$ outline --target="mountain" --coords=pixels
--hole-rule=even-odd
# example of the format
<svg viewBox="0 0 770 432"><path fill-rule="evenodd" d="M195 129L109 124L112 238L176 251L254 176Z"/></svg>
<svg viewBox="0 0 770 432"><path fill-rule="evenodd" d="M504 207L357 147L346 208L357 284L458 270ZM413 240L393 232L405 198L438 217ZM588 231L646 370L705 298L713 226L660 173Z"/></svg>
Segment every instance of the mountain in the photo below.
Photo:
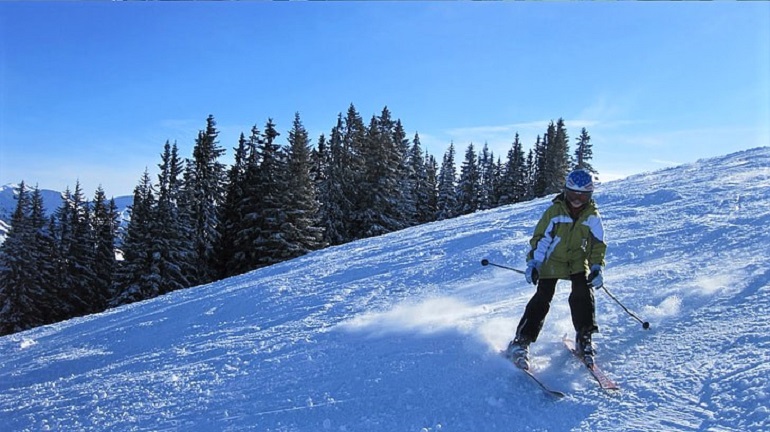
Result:
<svg viewBox="0 0 770 432"><path fill-rule="evenodd" d="M18 184L9 184L0 187L0 244L3 242L10 226L11 217L16 208L17 204L16 196L18 188ZM61 205L63 192L43 189L41 189L41 194L43 198L44 207L47 215L53 214ZM122 220L127 221L127 209L131 204L133 200L133 196L114 197L118 211L121 215ZM92 199L92 196L86 199Z"/></svg>
<svg viewBox="0 0 770 432"><path fill-rule="evenodd" d="M764 147L602 184L595 197L604 216L608 245L605 285L625 306L652 324L646 331L602 291L597 291L598 361L622 389L614 393L603 392L560 342L563 335L573 335L567 302L568 284L561 281L539 341L532 345L533 368L547 384L568 394L563 400L552 400L524 375L497 354L508 342L534 288L517 272L479 264L482 259L521 269L533 226L549 202L548 198L476 213L322 250L250 273L102 313L0 338L0 431L76 430L81 431L652 431L770 431L770 271L766 262L770 244L770 148Z"/></svg>
<svg viewBox="0 0 770 432"><path fill-rule="evenodd" d="M17 203L16 196L18 185L16 184L7 184L9 185L0 186L0 219L10 221L11 216L16 208ZM60 205L62 192L50 190L41 189L41 194L43 198L44 207L48 215L52 214Z"/></svg>

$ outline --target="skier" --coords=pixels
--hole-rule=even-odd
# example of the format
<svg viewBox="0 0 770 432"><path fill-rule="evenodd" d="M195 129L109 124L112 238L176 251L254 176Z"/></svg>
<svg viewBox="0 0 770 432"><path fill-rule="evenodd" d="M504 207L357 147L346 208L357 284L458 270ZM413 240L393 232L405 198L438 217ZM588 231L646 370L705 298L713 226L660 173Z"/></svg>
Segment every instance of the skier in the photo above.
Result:
<svg viewBox="0 0 770 432"><path fill-rule="evenodd" d="M552 204L543 214L530 241L531 249L527 255L526 282L537 285L536 292L528 303L517 328L515 337L509 344L505 354L518 366L524 369L529 369L529 344L536 341L548 312L558 279L568 279L572 282L569 302L573 325L576 332L576 349L590 367L596 353L590 336L599 330L595 320L595 305L593 289L603 286L603 271L606 248L602 222L595 202L592 198L594 187L591 174L583 169L577 169L567 174L564 191L555 197Z"/></svg>

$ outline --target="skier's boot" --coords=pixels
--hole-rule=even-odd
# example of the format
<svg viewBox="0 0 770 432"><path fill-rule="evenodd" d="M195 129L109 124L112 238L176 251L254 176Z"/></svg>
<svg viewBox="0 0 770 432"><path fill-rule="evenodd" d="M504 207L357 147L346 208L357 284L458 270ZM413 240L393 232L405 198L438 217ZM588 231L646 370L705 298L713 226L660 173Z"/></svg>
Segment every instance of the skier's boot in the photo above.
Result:
<svg viewBox="0 0 770 432"><path fill-rule="evenodd" d="M595 349L592 343L591 332L587 331L588 332L578 332L576 336L576 349L578 353L583 359L585 363L589 368L593 366L596 353Z"/></svg>
<svg viewBox="0 0 770 432"><path fill-rule="evenodd" d="M529 369L529 344L530 342L522 338L517 337L512 341L509 344L505 352L505 356L519 368L527 370Z"/></svg>

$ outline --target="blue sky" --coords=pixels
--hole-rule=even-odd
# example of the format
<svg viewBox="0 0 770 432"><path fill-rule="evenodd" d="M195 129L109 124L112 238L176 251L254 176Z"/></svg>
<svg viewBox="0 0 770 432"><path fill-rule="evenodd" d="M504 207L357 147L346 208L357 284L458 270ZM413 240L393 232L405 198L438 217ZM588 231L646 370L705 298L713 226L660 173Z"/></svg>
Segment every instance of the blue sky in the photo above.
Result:
<svg viewBox="0 0 770 432"><path fill-rule="evenodd" d="M479 148L486 142L497 156L505 156L517 131L528 150L552 119L564 118L572 143L585 126L594 143L594 165L607 180L770 143L770 3L694 3L332 2L221 2L118 3L108 2L0 2L0 184L24 181L48 189L63 189L79 180L89 197L100 183L109 196L130 194L147 166L154 175L165 140L177 141L183 156L191 156L194 139L209 114L215 115L228 164L239 134L274 118L284 143L295 112L299 113L314 142L333 127L352 102L367 122L385 106L402 121L410 138L418 131L425 148L440 160L452 141L461 153L471 142Z"/></svg>

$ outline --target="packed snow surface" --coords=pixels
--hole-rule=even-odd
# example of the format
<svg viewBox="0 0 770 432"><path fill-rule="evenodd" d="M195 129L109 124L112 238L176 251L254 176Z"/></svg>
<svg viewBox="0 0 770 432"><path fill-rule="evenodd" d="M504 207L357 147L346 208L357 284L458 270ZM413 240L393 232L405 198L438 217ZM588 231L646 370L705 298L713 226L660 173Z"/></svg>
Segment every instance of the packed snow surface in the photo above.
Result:
<svg viewBox="0 0 770 432"><path fill-rule="evenodd" d="M595 337L600 365L622 388L617 392L603 392L560 342L563 335L573 335L567 302L569 283L561 281L540 339L532 347L533 369L550 386L568 394L554 401L497 353L505 347L534 288L518 272L479 264L482 259L523 269L529 236L550 198L494 209L327 249L237 277L103 313L0 338L0 431L479 431L769 431L770 422L770 148L760 148L603 184L595 195L604 219L608 245L605 285L622 303L652 325L646 331L602 291L595 292L600 333Z"/></svg>

